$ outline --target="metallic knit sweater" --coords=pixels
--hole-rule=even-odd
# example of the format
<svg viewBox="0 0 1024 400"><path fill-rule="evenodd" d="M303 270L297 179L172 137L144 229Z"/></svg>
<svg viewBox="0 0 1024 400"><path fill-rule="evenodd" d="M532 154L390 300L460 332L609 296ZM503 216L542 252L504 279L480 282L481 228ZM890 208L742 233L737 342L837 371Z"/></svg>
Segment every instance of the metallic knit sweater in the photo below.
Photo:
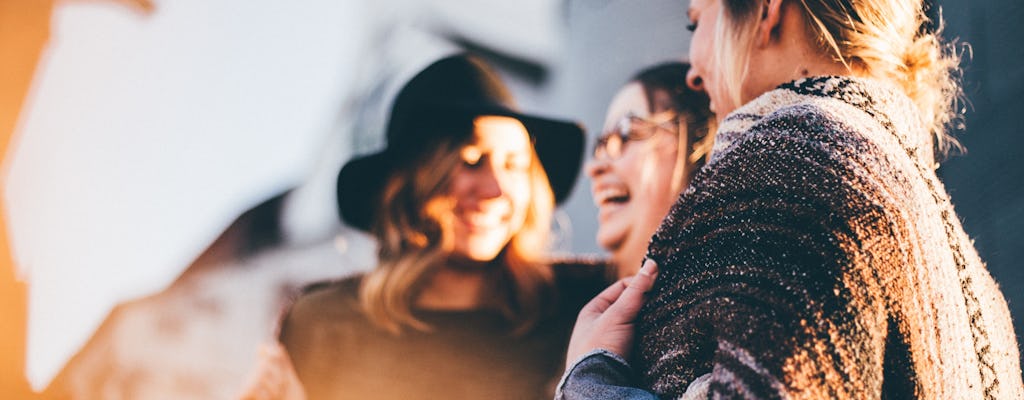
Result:
<svg viewBox="0 0 1024 400"><path fill-rule="evenodd" d="M678 398L688 391L732 398L824 398L1024 399L1018 350L1006 302L958 220L945 189L936 175L932 141L912 102L898 90L873 81L844 77L818 77L787 83L734 111L721 123L712 158L681 197L652 239L648 256L659 263L660 275L637 323L637 364L646 384L662 397Z"/></svg>

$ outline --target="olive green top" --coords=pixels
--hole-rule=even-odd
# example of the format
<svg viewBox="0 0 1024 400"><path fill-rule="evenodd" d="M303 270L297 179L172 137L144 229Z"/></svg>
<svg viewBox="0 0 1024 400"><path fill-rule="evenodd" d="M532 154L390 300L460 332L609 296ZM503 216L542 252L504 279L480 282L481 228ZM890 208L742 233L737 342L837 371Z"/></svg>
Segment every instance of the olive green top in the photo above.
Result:
<svg viewBox="0 0 1024 400"><path fill-rule="evenodd" d="M559 263L554 265L556 298L549 313L528 333L516 336L511 334L515 327L498 312L489 310L449 311L416 310L414 315L434 328L430 333L407 329L400 335L391 334L371 323L360 308L357 295L361 276L311 287L297 299L282 325L281 338L310 399L550 399L564 366L566 345L579 309L609 283L605 266L593 263Z"/></svg>

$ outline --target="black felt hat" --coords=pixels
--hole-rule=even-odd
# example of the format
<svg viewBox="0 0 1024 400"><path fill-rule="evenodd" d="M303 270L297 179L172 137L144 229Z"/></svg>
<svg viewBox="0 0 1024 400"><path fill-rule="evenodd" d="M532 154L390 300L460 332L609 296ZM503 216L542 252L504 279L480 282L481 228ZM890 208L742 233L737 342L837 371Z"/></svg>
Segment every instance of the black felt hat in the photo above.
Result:
<svg viewBox="0 0 1024 400"><path fill-rule="evenodd" d="M581 164L585 139L583 129L576 123L526 115L517 111L507 89L494 72L477 58L462 54L444 58L430 65L411 79L399 93L392 107L386 135L387 147L382 151L350 160L342 167L337 179L337 198L339 211L343 220L350 225L366 231L372 226L380 204L380 195L386 181L396 169L406 166L432 147L431 143L446 134L462 141L472 133L472 120L478 116L489 115L513 117L523 123L529 133L536 152L549 179L556 203L560 203L567 198L576 180Z"/></svg>

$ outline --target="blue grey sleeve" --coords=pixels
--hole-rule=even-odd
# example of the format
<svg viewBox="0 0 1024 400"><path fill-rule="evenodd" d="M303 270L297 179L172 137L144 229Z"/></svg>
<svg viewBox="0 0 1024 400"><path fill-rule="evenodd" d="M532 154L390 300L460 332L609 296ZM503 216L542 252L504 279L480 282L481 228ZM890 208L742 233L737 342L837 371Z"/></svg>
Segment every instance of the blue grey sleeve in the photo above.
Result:
<svg viewBox="0 0 1024 400"><path fill-rule="evenodd" d="M639 388L640 384L636 379L628 363L618 355L603 349L597 349L583 356L569 367L559 383L555 396L555 400L589 400L612 399L635 400L657 400L657 396Z"/></svg>

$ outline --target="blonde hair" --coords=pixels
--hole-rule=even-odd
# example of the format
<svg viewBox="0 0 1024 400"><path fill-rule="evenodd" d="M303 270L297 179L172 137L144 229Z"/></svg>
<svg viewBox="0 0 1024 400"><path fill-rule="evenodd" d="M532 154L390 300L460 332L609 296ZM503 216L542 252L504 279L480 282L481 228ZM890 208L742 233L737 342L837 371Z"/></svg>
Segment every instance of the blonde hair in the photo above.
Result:
<svg viewBox="0 0 1024 400"><path fill-rule="evenodd" d="M379 243L379 266L364 276L360 286L359 298L363 310L374 324L395 334L400 334L405 327L428 332L432 327L413 316L413 306L430 273L444 264L453 251L452 222L452 200L446 196L452 173L462 160L459 150L463 144L451 139L438 139L435 147L410 165L395 171L388 179L381 197L381 207L373 231ZM544 304L550 300L553 279L550 265L543 261L554 205L554 197L546 174L535 152L531 149L531 161L529 170L531 195L523 225L493 262L488 278L494 287L503 297L499 311L516 326L514 334L528 331L542 314Z"/></svg>
<svg viewBox="0 0 1024 400"><path fill-rule="evenodd" d="M688 186L696 172L703 167L710 155L717 129L717 123L714 117L694 120L694 115L685 115L685 120L681 120L679 124L680 134L685 129L686 135L678 134L678 149L676 166L673 176L679 178L673 181L672 189L678 192ZM685 173L681 172L680 165L691 166Z"/></svg>
<svg viewBox="0 0 1024 400"><path fill-rule="evenodd" d="M922 0L799 0L804 11L809 31L816 33L817 45L831 54L851 71L896 84L914 102L921 114L921 120L930 131L937 155L945 154L951 148L961 148L956 140L945 133L948 125L957 120L955 108L962 94L960 83L960 55L955 51L954 44L944 42L940 36L942 29L941 21L930 21ZM718 45L712 57L721 70L720 81L724 83L732 99L740 105L739 83L747 72L747 50L752 42L764 2L744 0L723 0L719 22L715 35Z"/></svg>

